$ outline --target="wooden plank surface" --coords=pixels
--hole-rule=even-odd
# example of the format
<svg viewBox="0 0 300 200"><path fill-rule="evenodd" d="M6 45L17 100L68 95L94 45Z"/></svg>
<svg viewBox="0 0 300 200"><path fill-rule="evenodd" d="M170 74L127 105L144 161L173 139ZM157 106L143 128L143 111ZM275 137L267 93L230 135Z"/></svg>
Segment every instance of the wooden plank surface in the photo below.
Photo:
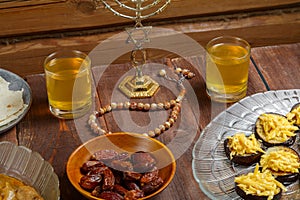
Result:
<svg viewBox="0 0 300 200"><path fill-rule="evenodd" d="M66 1L64 0L38 0L40 1L30 0L0 0L0 9L5 9L21 7L30 6L44 5L45 4L61 2Z"/></svg>
<svg viewBox="0 0 300 200"><path fill-rule="evenodd" d="M80 128L76 124L82 121L70 120L60 120L52 116L49 112L45 86L45 80L43 74L38 74L34 75L26 76L26 79L32 89L33 100L31 108L29 112L23 120L13 129L4 134L0 135L0 141L7 140L19 143L39 152L47 160L51 163L59 177L60 181L61 199L66 200L70 199L75 200L84 199L71 185L67 178L65 170L65 165L70 154L85 140L94 135L85 126ZM177 166L176 174L170 185L160 194L152 199L161 200L169 199L180 200L208 199L199 188L193 177L191 164L192 160L192 148L200 133L213 117L230 105L211 102L205 92L205 84L202 71L197 69L203 67L204 61L200 56L187 59L178 58L171 60L173 65L185 67L195 72L197 76L185 84L189 83L195 92L197 98L200 115L198 120L196 110L191 110L192 106L186 108L187 117L196 118L198 128L195 136L192 142L186 149L183 155L176 160ZM294 74L299 74L299 44L254 48L252 51L252 62L250 66L248 91L247 95L265 91L267 90L267 86L273 89L284 89L299 88L299 82L295 81L291 79ZM94 68L93 71L99 97L99 102L95 98L96 106L103 106L109 103L113 100L115 84L122 78L122 74L126 72L131 68L129 64L126 65L116 64L104 70L100 68ZM120 130L119 124L115 123L117 118L111 113L101 118L101 124L106 129L114 131ZM131 117L141 128L153 118L149 118L149 113L130 112ZM172 98L177 95L169 91L168 88L162 88L153 99L146 99L142 101L161 101ZM170 130L161 135L158 139L166 143L170 141L179 133L176 126ZM188 123L194 120L185 120L179 119L178 123ZM276 75L278 81L268 78L274 75ZM167 60L161 60L160 63L165 64ZM289 73L284 73L283 69ZM102 70L104 74L99 74ZM85 134L80 134L82 130ZM263 77L261 80L260 72ZM85 117L83 123L86 123Z"/></svg>
<svg viewBox="0 0 300 200"><path fill-rule="evenodd" d="M22 2L14 3L14 1L6 2L6 9L4 4L2 4L2 9L0 9L0 37L5 37L19 35L68 30L80 30L96 27L109 28L118 26L124 24L134 24L130 20L114 16L108 9L104 9L102 3L98 4L98 9L96 10L92 0L71 0L59 1L45 0L36 5L34 5L33 1L26 1L27 5ZM299 3L299 0L272 0L274 1L246 0L242 1L236 0L228 0L222 1L214 0L210 1L200 0L191 0L187 1L183 0L173 0L164 12L150 19L152 22L159 21L159 22L171 19L187 18L197 16L222 14L223 13L234 13L255 10L268 10L280 7L293 7ZM119 10L120 6L115 3L110 3L113 1L108 1L113 9ZM162 6L165 1L163 1L158 6ZM13 3L15 7L11 7Z"/></svg>
<svg viewBox="0 0 300 200"><path fill-rule="evenodd" d="M252 52L253 58L259 70L267 83L270 90L281 89L300 89L300 79L296 77L300 76L300 42L292 45L287 45L273 46L258 48L254 48Z"/></svg>
<svg viewBox="0 0 300 200"><path fill-rule="evenodd" d="M273 45L300 42L300 25L299 20L300 10L293 12L272 12L265 14L250 16L231 15L227 16L223 19L208 18L204 19L200 18L195 21L190 21L165 25L157 26L158 29L166 29L186 35L196 42L203 46L211 39L217 36L224 35L234 35L245 39L250 43L252 47ZM43 73L43 60L51 53L60 49L76 49L89 54L93 49L109 39L125 32L123 30L104 33L94 34L86 36L38 39L14 43L8 41L0 46L0 67L14 72L23 77L27 75L34 74ZM148 55L153 59L159 59L172 56L169 52L153 51ZM128 63L128 54L114 61L116 63ZM117 46L111 48L118 50ZM177 45L182 45L179 40ZM124 41L119 41L123 43Z"/></svg>

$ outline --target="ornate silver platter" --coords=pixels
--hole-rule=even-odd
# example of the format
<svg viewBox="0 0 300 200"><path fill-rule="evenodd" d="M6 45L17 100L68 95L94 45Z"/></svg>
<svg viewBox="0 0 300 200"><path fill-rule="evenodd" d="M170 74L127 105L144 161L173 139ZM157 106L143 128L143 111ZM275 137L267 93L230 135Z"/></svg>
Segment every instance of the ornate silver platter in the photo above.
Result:
<svg viewBox="0 0 300 200"><path fill-rule="evenodd" d="M285 115L289 112L293 105L300 102L300 89L295 89L293 90L286 90L270 91L249 96L236 103L221 113L214 119L213 119L203 131L200 137L196 143L193 150L193 158L192 165L194 176L203 192L211 199L219 199L226 200L241 199L236 193L234 187L234 177L241 172L253 171L255 165L248 167L244 167L233 164L228 160L225 154L223 146L223 141L229 136L233 135L238 132L243 132L248 135L253 132L254 124L259 115L266 112L273 112ZM300 190L299 181L287 187L288 191L284 193L282 199L300 199ZM291 147L299 152L299 143L297 142ZM297 141L299 141L299 137L298 135Z"/></svg>

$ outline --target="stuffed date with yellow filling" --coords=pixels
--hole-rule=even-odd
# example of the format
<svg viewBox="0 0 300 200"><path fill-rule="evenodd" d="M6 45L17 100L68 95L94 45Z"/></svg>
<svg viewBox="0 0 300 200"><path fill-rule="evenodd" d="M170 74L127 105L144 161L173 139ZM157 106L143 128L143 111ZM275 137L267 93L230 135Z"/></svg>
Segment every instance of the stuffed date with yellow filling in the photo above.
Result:
<svg viewBox="0 0 300 200"><path fill-rule="evenodd" d="M262 157L261 156L260 164L263 172L266 171L270 171L276 178L279 181L285 185L288 185L294 182L299 179L300 159L299 155L294 149L284 146L278 146L274 147L270 147Z"/></svg>
<svg viewBox="0 0 300 200"><path fill-rule="evenodd" d="M235 184L235 190L237 194L241 197L246 200L278 200L282 197L282 192L286 190L285 186L274 178L272 174L268 171L262 172L259 171L259 165L257 164L255 169L254 172L250 172L250 173L237 176L234 180Z"/></svg>
<svg viewBox="0 0 300 200"><path fill-rule="evenodd" d="M286 116L289 121L293 124L299 127L300 127L300 103L295 104L293 107L292 107L290 111Z"/></svg>
<svg viewBox="0 0 300 200"><path fill-rule="evenodd" d="M274 113L265 113L260 115L256 121L255 126L255 135L258 139L262 140L263 144L268 147L275 146L283 145L285 146L289 146L293 145L296 139L296 134L299 130L299 128L291 123L286 117L280 114Z"/></svg>
<svg viewBox="0 0 300 200"><path fill-rule="evenodd" d="M225 153L228 158L228 159L237 164L244 165L248 166L253 164L254 163L259 162L261 155L265 152L263 151L261 142L257 140L253 134L247 137L244 133L238 133L234 135L225 139L224 144Z"/></svg>

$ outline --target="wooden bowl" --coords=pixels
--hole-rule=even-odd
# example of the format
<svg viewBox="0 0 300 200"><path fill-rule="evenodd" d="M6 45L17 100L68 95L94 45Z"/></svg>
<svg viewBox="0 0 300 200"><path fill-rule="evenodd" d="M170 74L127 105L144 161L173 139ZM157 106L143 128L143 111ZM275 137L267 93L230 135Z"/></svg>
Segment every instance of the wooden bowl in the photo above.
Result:
<svg viewBox="0 0 300 200"><path fill-rule="evenodd" d="M84 196L89 199L94 200L99 200L99 198L92 196L90 192L83 189L79 184L80 178L83 176L80 171L80 167L87 161L88 161L93 153L100 150L107 149L112 149L118 152L123 152L125 151L131 154L138 151L142 151L151 153L155 157L157 161L157 166L159 170L160 175L164 181L164 183L158 190L142 199L147 199L154 196L158 194L165 189L172 180L175 174L176 168L176 163L173 155L169 149L162 143L155 139L144 136L140 134L128 133L112 133L114 134L99 136L88 141L82 145L77 148L71 155L67 163L66 168L67 175L72 185Z"/></svg>

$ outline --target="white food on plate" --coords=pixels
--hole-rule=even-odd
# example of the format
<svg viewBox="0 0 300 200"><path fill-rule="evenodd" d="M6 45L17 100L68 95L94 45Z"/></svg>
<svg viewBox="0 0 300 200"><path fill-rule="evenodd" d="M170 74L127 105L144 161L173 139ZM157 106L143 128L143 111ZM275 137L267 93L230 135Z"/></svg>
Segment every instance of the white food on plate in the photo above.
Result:
<svg viewBox="0 0 300 200"><path fill-rule="evenodd" d="M0 76L0 126L6 125L8 123L18 118L24 111L27 107L28 105L24 103L22 96L23 94L23 89L19 91L17 91L9 90L9 85L10 83Z"/></svg>

